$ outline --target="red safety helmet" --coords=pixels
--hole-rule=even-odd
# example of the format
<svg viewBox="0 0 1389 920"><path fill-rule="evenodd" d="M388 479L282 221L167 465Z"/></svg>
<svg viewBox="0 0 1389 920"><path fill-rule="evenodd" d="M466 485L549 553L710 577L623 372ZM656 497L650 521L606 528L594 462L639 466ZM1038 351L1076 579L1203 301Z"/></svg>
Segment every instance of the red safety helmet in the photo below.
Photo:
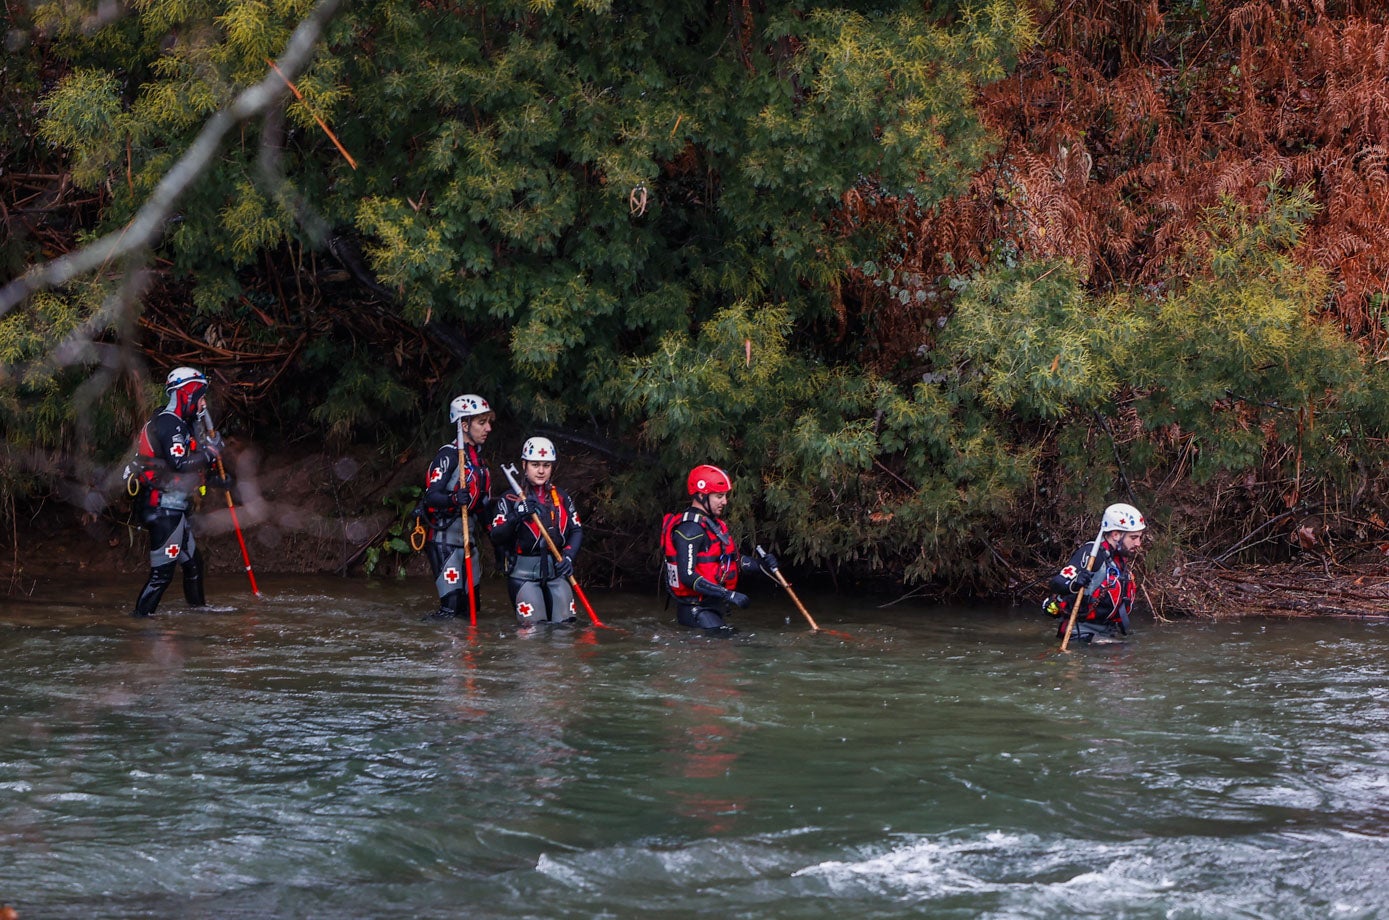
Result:
<svg viewBox="0 0 1389 920"><path fill-rule="evenodd" d="M705 464L697 466L690 471L687 481L687 488L690 495L706 493L727 493L731 491L731 482L726 472L717 467Z"/></svg>

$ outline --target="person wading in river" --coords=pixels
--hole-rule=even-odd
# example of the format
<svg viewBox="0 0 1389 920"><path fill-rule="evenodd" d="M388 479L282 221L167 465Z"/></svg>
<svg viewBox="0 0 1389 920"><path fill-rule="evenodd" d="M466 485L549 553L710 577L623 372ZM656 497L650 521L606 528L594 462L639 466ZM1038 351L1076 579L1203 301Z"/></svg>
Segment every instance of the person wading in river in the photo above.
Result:
<svg viewBox="0 0 1389 920"><path fill-rule="evenodd" d="M167 406L143 427L137 439L136 458L125 470L140 522L149 533L150 573L138 597L132 615L140 618L153 615L178 566L182 564L184 596L190 606L205 606L203 557L196 544L190 516L195 496L201 493L206 482L224 488L230 484L211 471L215 468L222 448L221 441L198 440L193 429L208 389L208 380L199 370L182 366L170 372L166 379Z"/></svg>
<svg viewBox="0 0 1389 920"><path fill-rule="evenodd" d="M1087 643L1099 640L1112 640L1129 634L1129 617L1137 588L1129 566L1141 547L1146 525L1143 515L1132 505L1117 502L1106 509L1102 518L1099 544L1087 543L1076 550L1067 564L1050 581L1049 586L1054 593L1043 605L1048 613L1060 618L1057 637L1064 638L1067 624L1070 620L1070 606L1079 594L1081 604L1070 639Z"/></svg>
<svg viewBox="0 0 1389 920"><path fill-rule="evenodd" d="M572 623L576 620L575 598L568 579L574 572L574 560L582 544L583 532L579 515L571 497L551 482L557 455L553 442L543 437L531 437L522 447L523 495L507 494L497 501L490 532L491 539L503 554L509 592L519 627L530 627L539 622ZM541 523L562 558L555 560L541 529Z"/></svg>
<svg viewBox="0 0 1389 920"><path fill-rule="evenodd" d="M477 395L467 394L455 398L450 405L450 420L456 427L456 440L442 446L428 469L422 506L428 529L425 552L434 576L439 602L435 617L452 618L463 612L466 592L476 591L481 579L480 553L476 549L480 523L491 514L491 475L479 453L493 427L494 415L486 400ZM471 558L464 558L464 514L468 514ZM472 575L470 588L465 582L468 571Z"/></svg>
<svg viewBox="0 0 1389 920"><path fill-rule="evenodd" d="M692 468L687 478L687 490L691 497L691 506L683 512L665 515L662 536L666 589L677 601L677 619L680 624L716 633L737 631L724 622L731 607L746 608L750 602L748 596L736 590L739 573L765 569L771 572L778 567L776 557L769 553L764 555L761 564L751 557L739 554L724 519L732 483L723 470L710 464Z"/></svg>

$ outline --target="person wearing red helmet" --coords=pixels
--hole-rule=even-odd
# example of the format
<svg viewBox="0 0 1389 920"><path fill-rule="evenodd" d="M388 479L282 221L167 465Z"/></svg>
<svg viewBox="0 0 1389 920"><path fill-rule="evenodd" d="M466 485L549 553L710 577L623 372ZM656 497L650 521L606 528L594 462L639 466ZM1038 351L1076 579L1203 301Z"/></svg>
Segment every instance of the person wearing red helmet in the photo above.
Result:
<svg viewBox="0 0 1389 920"><path fill-rule="evenodd" d="M687 491L691 498L691 506L682 513L665 515L662 533L666 588L677 604L677 619L680 624L713 632L734 632L725 620L731 607L746 608L750 602L747 595L737 591L738 574L765 568L769 571L777 569L777 560L770 554L765 554L761 565L754 559L739 553L724 518L731 491L731 480L723 469L707 464L694 467L687 476Z"/></svg>
<svg viewBox="0 0 1389 920"><path fill-rule="evenodd" d="M189 516L194 499L215 467L223 445L197 439L193 429L209 388L206 376L194 368L177 367L167 375L165 388L169 398L164 409L143 426L137 439L135 460L125 469L140 522L148 531L150 540L150 573L136 601L132 616L145 618L153 614L172 579L177 566L182 565L185 600L193 607L204 606L203 558L197 546ZM228 485L212 474L213 485Z"/></svg>

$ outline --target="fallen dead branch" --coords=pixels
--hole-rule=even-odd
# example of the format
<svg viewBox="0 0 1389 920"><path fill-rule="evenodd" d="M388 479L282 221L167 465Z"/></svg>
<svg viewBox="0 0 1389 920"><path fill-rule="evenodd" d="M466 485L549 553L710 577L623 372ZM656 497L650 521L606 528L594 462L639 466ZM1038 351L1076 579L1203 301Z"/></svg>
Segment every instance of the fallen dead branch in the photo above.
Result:
<svg viewBox="0 0 1389 920"><path fill-rule="evenodd" d="M1304 564L1288 563L1248 566L1235 570L1224 569L1214 562L1198 561L1178 565L1166 576L1155 572L1147 584L1157 598L1155 610L1176 610L1192 616L1220 619L1244 616L1325 617L1389 617L1389 566L1381 565L1352 568L1331 568L1318 559Z"/></svg>

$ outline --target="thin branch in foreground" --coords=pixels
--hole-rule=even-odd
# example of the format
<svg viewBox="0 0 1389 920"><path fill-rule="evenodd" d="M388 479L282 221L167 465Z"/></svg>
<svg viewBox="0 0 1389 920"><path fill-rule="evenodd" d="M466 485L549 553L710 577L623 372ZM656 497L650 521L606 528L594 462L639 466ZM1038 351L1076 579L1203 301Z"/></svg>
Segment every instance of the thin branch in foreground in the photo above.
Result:
<svg viewBox="0 0 1389 920"><path fill-rule="evenodd" d="M282 78L297 100L303 103L322 130L332 142L351 168L355 171L358 167L355 160L322 118L309 104L292 80L282 72L275 62L267 58L265 62Z"/></svg>
<svg viewBox="0 0 1389 920"><path fill-rule="evenodd" d="M33 267L0 289L0 317L37 292L58 287L115 261L121 261L143 249L152 249L185 192L207 171L227 134L235 127L267 111L287 90L287 77L296 77L306 68L341 0L323 0L295 29L278 61L260 82L242 91L230 104L211 117L177 163L165 175L129 224L71 253Z"/></svg>

